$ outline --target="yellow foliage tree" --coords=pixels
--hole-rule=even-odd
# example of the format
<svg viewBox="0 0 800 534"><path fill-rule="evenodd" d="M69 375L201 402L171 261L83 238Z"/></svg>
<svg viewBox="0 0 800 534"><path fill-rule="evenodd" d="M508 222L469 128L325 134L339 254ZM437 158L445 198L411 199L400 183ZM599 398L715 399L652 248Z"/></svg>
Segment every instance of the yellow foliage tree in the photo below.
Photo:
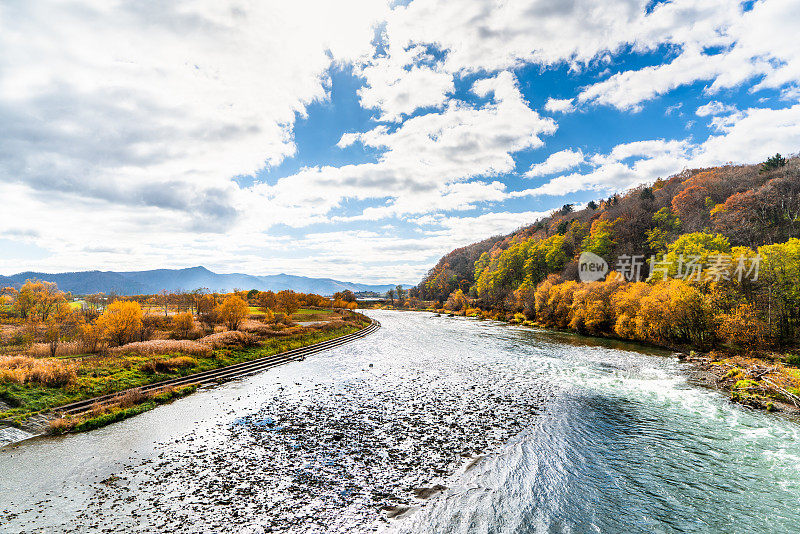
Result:
<svg viewBox="0 0 800 534"><path fill-rule="evenodd" d="M130 301L118 300L109 305L104 312L97 320L97 326L104 339L112 343L119 345L123 345L133 340L137 333L142 329L143 323L143 312L139 303L135 301Z"/></svg>
<svg viewBox="0 0 800 534"><path fill-rule="evenodd" d="M229 330L237 330L241 324L249 315L249 308L247 302L237 295L230 295L221 304L217 306L215 310L216 314Z"/></svg>
<svg viewBox="0 0 800 534"><path fill-rule="evenodd" d="M20 290L14 306L15 310L23 319L37 321L44 323L54 315L59 312L60 307L67 304L63 292L59 291L56 284L52 282L37 280L27 280Z"/></svg>

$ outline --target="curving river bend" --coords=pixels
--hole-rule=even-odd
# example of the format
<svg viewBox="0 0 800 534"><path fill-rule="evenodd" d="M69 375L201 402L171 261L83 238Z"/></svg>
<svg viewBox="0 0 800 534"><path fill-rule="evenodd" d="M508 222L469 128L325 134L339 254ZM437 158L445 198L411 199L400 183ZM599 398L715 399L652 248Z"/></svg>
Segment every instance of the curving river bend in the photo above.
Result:
<svg viewBox="0 0 800 534"><path fill-rule="evenodd" d="M384 328L365 339L262 374L202 392L121 423L85 434L37 440L0 451L0 532L118 531L123 532L333 532L337 531L586 533L593 532L796 532L800 523L800 427L797 423L730 404L721 394L689 385L683 365L670 356L633 345L429 314L375 311Z"/></svg>

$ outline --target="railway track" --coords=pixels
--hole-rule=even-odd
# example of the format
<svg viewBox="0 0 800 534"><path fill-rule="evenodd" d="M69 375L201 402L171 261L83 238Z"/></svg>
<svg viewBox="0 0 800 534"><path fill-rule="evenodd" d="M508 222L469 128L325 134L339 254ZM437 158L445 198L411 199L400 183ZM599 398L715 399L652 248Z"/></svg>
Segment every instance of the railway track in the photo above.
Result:
<svg viewBox="0 0 800 534"><path fill-rule="evenodd" d="M364 337L376 331L381 326L378 321L372 320L371 324L360 331L330 340L272 355L216 369L158 382L135 388L145 394L155 392L165 388L183 386L192 384L200 386L216 384L229 380L254 374L273 367L294 361L302 360L307 356L351 342ZM118 392L71 403L50 410L62 416L75 416L86 412L92 409L96 403L101 405L112 403L120 396L131 390L125 390Z"/></svg>

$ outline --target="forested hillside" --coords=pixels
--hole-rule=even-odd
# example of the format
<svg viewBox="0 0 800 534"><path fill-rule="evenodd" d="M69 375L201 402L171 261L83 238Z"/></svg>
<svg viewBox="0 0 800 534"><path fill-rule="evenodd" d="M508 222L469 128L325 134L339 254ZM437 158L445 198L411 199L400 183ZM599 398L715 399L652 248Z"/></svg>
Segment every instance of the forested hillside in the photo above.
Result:
<svg viewBox="0 0 800 534"><path fill-rule="evenodd" d="M706 346L722 341L731 344L793 344L797 336L800 300L800 176L800 157L785 159L777 155L762 164L694 169L591 203L578 211L571 204L509 235L492 238L455 250L442 258L415 290L420 298L446 303L449 309L491 310L502 315L525 314L517 319L584 332L665 343L690 343ZM612 273L602 282L578 283L578 256L586 250L606 259L613 272L634 258L641 258L641 282ZM698 267L690 274L683 263L696 257Z"/></svg>

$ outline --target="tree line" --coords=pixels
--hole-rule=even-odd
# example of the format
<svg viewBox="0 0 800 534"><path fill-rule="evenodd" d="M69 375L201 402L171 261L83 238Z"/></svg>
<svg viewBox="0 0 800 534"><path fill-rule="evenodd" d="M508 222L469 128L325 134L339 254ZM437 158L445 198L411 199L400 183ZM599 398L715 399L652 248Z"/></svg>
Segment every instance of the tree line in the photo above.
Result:
<svg viewBox="0 0 800 534"><path fill-rule="evenodd" d="M489 311L496 316L588 333L666 344L689 344L705 347L724 345L736 347L786 347L797 343L800 318L800 159L774 156L762 165L730 166L687 171L578 208L567 204L546 217L507 236L496 237L454 251L444 257L416 288L416 294L450 310L473 314ZM603 281L580 283L579 259L582 252L591 252L607 260L610 269L618 271L623 259L640 258L640 281L625 280L613 272ZM742 258L758 258L758 264L746 278L731 276ZM694 258L692 277L683 272L690 258ZM730 271L720 273L722 264Z"/></svg>

